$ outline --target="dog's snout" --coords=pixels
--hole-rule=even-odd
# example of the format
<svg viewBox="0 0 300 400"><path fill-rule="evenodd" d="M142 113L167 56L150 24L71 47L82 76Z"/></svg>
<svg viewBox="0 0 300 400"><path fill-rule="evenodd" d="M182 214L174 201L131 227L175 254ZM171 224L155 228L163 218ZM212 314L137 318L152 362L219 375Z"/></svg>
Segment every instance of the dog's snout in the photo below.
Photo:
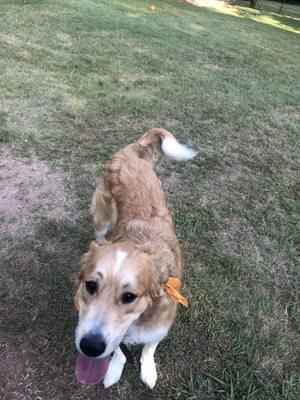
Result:
<svg viewBox="0 0 300 400"><path fill-rule="evenodd" d="M80 347L83 353L88 356L91 357L97 357L99 356L105 351L106 347L103 336L99 333L95 334L90 334L86 335L81 339L80 343Z"/></svg>

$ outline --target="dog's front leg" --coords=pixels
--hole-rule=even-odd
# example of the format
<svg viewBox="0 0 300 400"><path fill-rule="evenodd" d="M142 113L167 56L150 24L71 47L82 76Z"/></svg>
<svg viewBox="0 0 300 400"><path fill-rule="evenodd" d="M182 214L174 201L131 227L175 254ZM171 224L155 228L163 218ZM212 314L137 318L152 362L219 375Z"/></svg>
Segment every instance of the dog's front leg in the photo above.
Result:
<svg viewBox="0 0 300 400"><path fill-rule="evenodd" d="M141 378L144 383L148 385L151 389L155 386L157 378L157 374L156 367L154 359L154 353L159 342L155 342L157 343L146 344L144 345L140 361L141 361Z"/></svg>
<svg viewBox="0 0 300 400"><path fill-rule="evenodd" d="M114 384L118 382L122 374L123 369L126 361L126 357L125 356L121 350L120 347L117 347L114 352L113 356L110 361L108 370L105 376L104 381L104 387L107 388Z"/></svg>

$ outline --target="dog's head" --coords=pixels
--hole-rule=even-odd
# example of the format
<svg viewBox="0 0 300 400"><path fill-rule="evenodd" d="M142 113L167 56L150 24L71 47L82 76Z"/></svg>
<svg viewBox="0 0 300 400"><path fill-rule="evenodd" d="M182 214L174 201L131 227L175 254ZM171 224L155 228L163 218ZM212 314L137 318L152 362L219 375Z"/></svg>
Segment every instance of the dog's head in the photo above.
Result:
<svg viewBox="0 0 300 400"><path fill-rule="evenodd" d="M128 328L152 305L154 300L163 295L163 284L157 267L149 255L138 249L126 244L113 244L109 242L100 246L96 242L92 242L88 251L82 258L82 266L79 277L77 296L79 308L79 320L76 332L75 342L79 351L91 357L104 357L111 353L121 342Z"/></svg>

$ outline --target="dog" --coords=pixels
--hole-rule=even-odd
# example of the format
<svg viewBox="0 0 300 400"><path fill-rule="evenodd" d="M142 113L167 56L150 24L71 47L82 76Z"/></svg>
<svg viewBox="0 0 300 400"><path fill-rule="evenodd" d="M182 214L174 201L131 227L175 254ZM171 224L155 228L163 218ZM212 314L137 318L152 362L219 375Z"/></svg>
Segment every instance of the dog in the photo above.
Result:
<svg viewBox="0 0 300 400"><path fill-rule="evenodd" d="M143 344L141 359L141 380L152 389L156 385L157 377L154 355L157 345L167 335L175 316L177 301L167 293L166 286L169 277L181 278L181 254L170 214L168 210L161 182L155 174L152 162L156 155L161 154L176 160L188 160L195 156L196 152L179 143L171 133L164 129L155 128L150 130L137 141L127 146L116 153L95 191L92 202L93 224L97 240L92 242L87 252L81 259L81 268L79 273L76 297L79 310L79 320L76 330L75 341L78 352L94 359L105 360L113 353L103 382L106 389L120 380L126 358L120 345Z"/></svg>

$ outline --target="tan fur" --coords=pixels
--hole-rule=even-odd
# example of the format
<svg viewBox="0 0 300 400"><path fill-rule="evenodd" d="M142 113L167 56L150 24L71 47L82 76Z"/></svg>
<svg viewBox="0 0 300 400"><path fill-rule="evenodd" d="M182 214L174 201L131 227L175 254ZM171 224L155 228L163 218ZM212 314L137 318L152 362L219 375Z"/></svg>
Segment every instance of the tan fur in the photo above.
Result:
<svg viewBox="0 0 300 400"><path fill-rule="evenodd" d="M105 328L119 332L118 337L124 336L122 341L132 343L135 330L143 329L150 332L157 327L169 329L174 319L177 303L168 296L164 286L169 276L181 278L181 257L178 243L161 184L153 169L152 161L155 155L161 152L160 148L162 139L174 136L164 129L152 129L139 140L127 146L116 153L94 194L92 204L93 223L96 233L98 243L92 242L89 251L81 258L82 266L79 276L78 294L80 301L80 312L79 325L85 321L87 314L91 315L91 309L95 310L95 316ZM121 304L120 297L125 290L135 293L139 298L130 305ZM99 287L98 293L92 296L85 291L84 283L88 280L97 280ZM127 256L118 273L114 272L118 250L125 252ZM120 345L116 338L111 338L111 347ZM130 329L121 327L127 325L132 318ZM134 314L139 317L133 319ZM106 232L107 239L103 238Z"/></svg>

